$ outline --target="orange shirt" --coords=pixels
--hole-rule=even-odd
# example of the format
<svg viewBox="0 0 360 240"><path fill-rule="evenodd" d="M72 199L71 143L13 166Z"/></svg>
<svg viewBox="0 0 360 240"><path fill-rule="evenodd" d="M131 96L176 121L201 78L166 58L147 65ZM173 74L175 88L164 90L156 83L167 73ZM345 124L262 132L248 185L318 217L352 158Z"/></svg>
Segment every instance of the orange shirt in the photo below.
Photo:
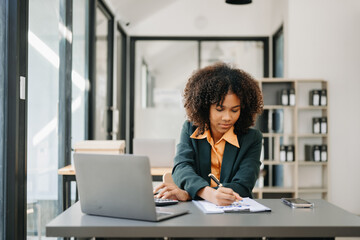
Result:
<svg viewBox="0 0 360 240"><path fill-rule="evenodd" d="M225 146L225 142L227 142L239 148L240 148L237 137L234 133L234 127L233 127L227 131L218 142L214 143L214 141L211 135L210 130L206 130L202 135L196 136L198 131L198 127L190 137L194 139L202 139L206 138L209 143L211 146L211 173L215 175L219 180L220 178L221 168L223 157ZM211 182L211 187L217 187L217 185L212 179Z"/></svg>

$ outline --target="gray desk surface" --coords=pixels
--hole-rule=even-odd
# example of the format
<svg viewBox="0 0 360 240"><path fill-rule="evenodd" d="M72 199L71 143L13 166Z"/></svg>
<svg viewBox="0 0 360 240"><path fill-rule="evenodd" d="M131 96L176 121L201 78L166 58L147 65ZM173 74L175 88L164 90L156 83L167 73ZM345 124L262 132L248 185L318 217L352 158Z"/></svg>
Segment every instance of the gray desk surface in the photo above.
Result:
<svg viewBox="0 0 360 240"><path fill-rule="evenodd" d="M293 209L285 205L278 199L262 199L257 201L271 208L273 212L252 213L203 214L192 202L180 203L170 207L190 209L190 213L182 216L160 222L151 222L112 218L93 216L82 214L79 203L75 204L50 222L46 227L46 235L50 237L124 237L128 238L133 237L241 237L313 237L360 236L360 217L350 213L324 200L312 200L315 204L314 209Z"/></svg>

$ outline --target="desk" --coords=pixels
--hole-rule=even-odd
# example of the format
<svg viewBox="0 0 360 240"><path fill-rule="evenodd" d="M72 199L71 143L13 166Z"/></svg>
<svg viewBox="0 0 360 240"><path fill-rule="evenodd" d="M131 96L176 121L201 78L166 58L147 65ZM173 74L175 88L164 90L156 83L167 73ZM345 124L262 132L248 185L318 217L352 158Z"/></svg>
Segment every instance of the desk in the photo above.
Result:
<svg viewBox="0 0 360 240"><path fill-rule="evenodd" d="M191 213L182 216L160 222L151 222L112 218L87 215L82 213L79 202L75 204L51 221L46 227L46 237L104 237L108 238L115 237L133 238L138 237L213 237L260 237L264 236L269 237L327 237L344 236L351 237L360 236L360 217L350 213L323 200L312 200L315 204L314 209L293 209L285 205L278 199L259 199L257 201L271 208L273 212L253 213L249 213L205 214L201 211L191 202L180 203L171 207L184 209L189 209Z"/></svg>
<svg viewBox="0 0 360 240"><path fill-rule="evenodd" d="M58 175L62 175L63 195L63 211L70 207L71 203L71 182L76 181L75 173L75 169L72 165L68 165L58 170ZM151 174L154 182L155 181L162 181L162 176L167 172L171 172L173 168L158 168L152 167L151 170ZM76 191L76 202L78 199L78 191Z"/></svg>

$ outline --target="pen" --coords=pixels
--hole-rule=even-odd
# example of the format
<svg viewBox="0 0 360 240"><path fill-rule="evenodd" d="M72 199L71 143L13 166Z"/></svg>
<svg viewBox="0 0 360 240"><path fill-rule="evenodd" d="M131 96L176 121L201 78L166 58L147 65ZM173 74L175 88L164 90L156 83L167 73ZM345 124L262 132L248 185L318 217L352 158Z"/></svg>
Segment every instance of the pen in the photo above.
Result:
<svg viewBox="0 0 360 240"><path fill-rule="evenodd" d="M222 187L223 186L217 178L211 173L207 176L209 177L219 186L217 187Z"/></svg>

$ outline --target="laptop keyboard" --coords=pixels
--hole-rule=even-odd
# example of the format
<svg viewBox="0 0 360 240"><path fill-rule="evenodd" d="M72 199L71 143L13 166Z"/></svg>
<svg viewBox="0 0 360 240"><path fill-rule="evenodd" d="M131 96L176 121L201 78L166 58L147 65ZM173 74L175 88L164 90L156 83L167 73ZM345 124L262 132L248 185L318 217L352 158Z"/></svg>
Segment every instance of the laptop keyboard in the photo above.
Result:
<svg viewBox="0 0 360 240"><path fill-rule="evenodd" d="M179 202L178 200L164 199L154 197L155 205L158 206L164 206L177 204Z"/></svg>

